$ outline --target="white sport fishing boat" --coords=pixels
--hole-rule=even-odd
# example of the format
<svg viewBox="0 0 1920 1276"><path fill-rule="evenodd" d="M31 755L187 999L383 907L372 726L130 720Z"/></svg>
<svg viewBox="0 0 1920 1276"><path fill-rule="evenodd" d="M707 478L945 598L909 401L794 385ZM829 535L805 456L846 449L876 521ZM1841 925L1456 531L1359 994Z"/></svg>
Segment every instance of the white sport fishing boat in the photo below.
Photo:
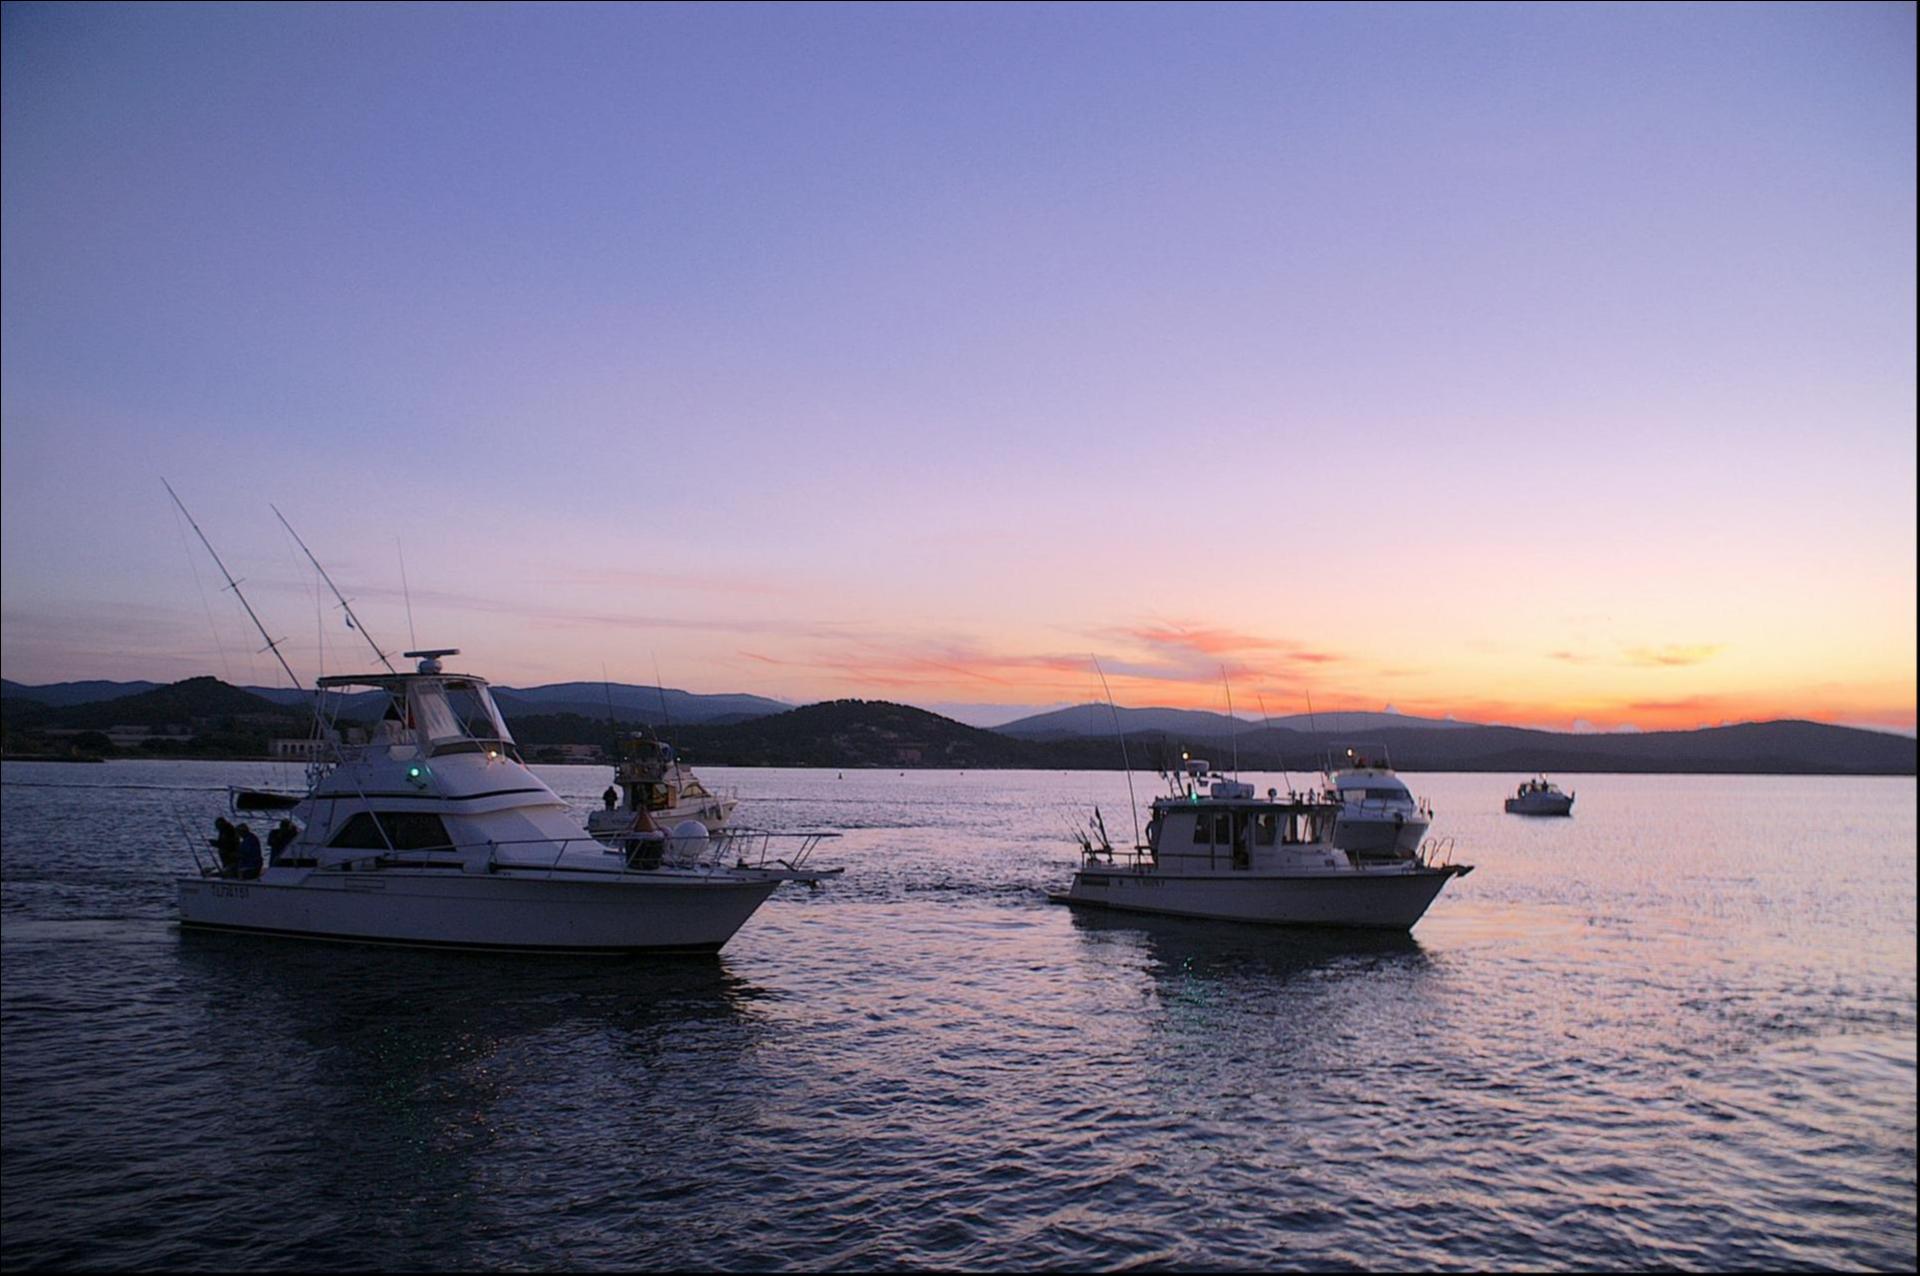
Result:
<svg viewBox="0 0 1920 1276"><path fill-rule="evenodd" d="M1386 748L1377 744L1346 748L1340 764L1328 766L1328 788L1336 795L1341 807L1332 836L1336 848L1366 857L1403 859L1413 854L1423 841L1432 822L1432 811L1424 801L1416 800L1392 769Z"/></svg>
<svg viewBox="0 0 1920 1276"><path fill-rule="evenodd" d="M726 825L738 803L732 795L710 791L677 756L673 748L648 731L630 732L619 741L621 754L609 792L614 801L589 814L587 830L602 841L618 841L637 827L673 827L687 820L696 820L712 834Z"/></svg>
<svg viewBox="0 0 1920 1276"><path fill-rule="evenodd" d="M413 674L398 672L318 561L276 507L275 511L386 672L319 679L315 687L315 755L304 796L232 790L234 811L286 810L265 865L257 865L223 819L218 862L176 882L182 927L400 945L586 953L719 949L783 881L818 882L843 870L807 868L810 854L828 833L776 834L741 829L716 836L693 819L666 830L637 830L611 847L589 836L564 801L527 769L483 678L445 672L441 661L456 649L409 652L419 662ZM383 692L387 711L370 739L346 740L339 718L349 689ZM165 486L294 686L301 682L206 536L169 484ZM197 861L204 849L188 837Z"/></svg>
<svg viewBox="0 0 1920 1276"><path fill-rule="evenodd" d="M1542 776L1521 783L1514 796L1505 799L1504 808L1507 813L1531 815L1570 816L1575 794L1564 792Z"/></svg>
<svg viewBox="0 0 1920 1276"><path fill-rule="evenodd" d="M483 678L442 671L450 650L407 652L417 670L321 678L315 728L329 755L312 770L310 790L288 813L299 831L253 879L226 876L218 865L177 882L182 926L405 945L590 953L719 949L783 881L817 882L842 870L807 868L806 861L825 834L780 835L744 830L716 835L693 819L665 831L637 833L610 847L587 834L567 804L526 768ZM387 715L366 744L344 745L327 694L366 687L387 693Z"/></svg>
<svg viewBox="0 0 1920 1276"><path fill-rule="evenodd" d="M1173 794L1154 800L1144 845L1125 850L1113 849L1096 812L1097 838L1083 834L1081 863L1067 891L1049 896L1057 902L1141 912L1271 924L1409 930L1421 917L1449 879L1471 872L1471 866L1451 863L1451 843L1425 844L1406 853L1361 853L1336 846L1335 832L1343 804L1319 794L1256 795L1252 786L1210 775L1207 762L1195 759L1175 778Z"/></svg>

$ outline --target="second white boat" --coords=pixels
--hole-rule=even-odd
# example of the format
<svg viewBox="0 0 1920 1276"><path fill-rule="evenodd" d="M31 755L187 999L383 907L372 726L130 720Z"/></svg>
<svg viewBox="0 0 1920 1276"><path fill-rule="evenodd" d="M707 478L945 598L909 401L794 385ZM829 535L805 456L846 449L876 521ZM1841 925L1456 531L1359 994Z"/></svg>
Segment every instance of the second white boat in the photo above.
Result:
<svg viewBox="0 0 1920 1276"><path fill-rule="evenodd" d="M1206 784L1205 763L1195 760L1178 780L1175 794L1154 800L1144 846L1116 851L1104 836L1082 838L1082 860L1067 891L1050 896L1057 902L1142 912L1271 924L1408 930L1420 919L1448 881L1471 871L1472 866L1450 863L1450 843L1440 851L1427 844L1407 852L1353 851L1336 845L1335 830L1343 808L1340 802L1270 790L1261 798L1250 785L1220 778Z"/></svg>

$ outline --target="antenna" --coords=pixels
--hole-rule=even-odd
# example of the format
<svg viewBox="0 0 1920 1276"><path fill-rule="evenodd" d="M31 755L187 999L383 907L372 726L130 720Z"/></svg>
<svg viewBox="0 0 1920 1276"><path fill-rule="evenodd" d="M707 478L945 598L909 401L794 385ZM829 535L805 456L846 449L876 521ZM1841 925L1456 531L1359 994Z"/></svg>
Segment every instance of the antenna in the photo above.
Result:
<svg viewBox="0 0 1920 1276"><path fill-rule="evenodd" d="M1136 849L1141 845L1136 802L1132 783L1130 762L1127 754L1125 736L1121 730L1116 707L1109 687L1096 656L1090 655L1107 697L1114 726L1121 748L1133 818Z"/></svg>
<svg viewBox="0 0 1920 1276"><path fill-rule="evenodd" d="M349 603L307 545L274 504L270 503L270 508L311 562L334 595L344 611L349 624L359 632L389 673L397 673L387 656L380 648L354 612Z"/></svg>
<svg viewBox="0 0 1920 1276"><path fill-rule="evenodd" d="M217 565L266 644L262 651L271 650L295 689L304 692L305 688L279 649L280 641L272 638L240 590L240 584L227 569L200 527L167 481L162 477L163 485Z"/></svg>

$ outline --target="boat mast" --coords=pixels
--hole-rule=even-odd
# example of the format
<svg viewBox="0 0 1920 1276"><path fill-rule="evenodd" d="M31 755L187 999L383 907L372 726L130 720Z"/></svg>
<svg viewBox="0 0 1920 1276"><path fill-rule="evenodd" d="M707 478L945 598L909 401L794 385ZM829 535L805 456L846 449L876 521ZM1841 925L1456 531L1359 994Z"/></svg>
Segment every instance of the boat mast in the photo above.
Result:
<svg viewBox="0 0 1920 1276"><path fill-rule="evenodd" d="M344 611L351 626L359 632L389 673L397 673L387 656L380 648L354 612L346 599L304 541L276 507L270 503L270 508L309 559L334 595Z"/></svg>
<svg viewBox="0 0 1920 1276"><path fill-rule="evenodd" d="M295 689L304 692L305 688L279 649L281 640L272 638L240 589L240 584L227 569L208 539L169 483L162 477L163 485L227 580L228 586L239 600L266 644L262 651L272 651Z"/></svg>

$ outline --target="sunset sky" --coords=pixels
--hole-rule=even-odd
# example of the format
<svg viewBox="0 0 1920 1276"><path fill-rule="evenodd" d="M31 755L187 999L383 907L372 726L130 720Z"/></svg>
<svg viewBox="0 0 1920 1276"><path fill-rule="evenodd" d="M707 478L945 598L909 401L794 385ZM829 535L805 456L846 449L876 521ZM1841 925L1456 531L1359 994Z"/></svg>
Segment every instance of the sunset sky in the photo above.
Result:
<svg viewBox="0 0 1920 1276"><path fill-rule="evenodd" d="M369 663L268 507L282 509L389 647L416 641L463 648L462 666L512 685L607 677L709 692L895 699L986 722L1099 696L1097 655L1121 704L1224 708L1223 670L1242 713L1363 708L1560 728L1680 727L1787 716L1913 730L1916 698L1915 8L1907 4L1632 6L7 6L0 83L0 672L20 682L216 676L267 685L279 675L160 485L177 488L305 678Z"/></svg>

